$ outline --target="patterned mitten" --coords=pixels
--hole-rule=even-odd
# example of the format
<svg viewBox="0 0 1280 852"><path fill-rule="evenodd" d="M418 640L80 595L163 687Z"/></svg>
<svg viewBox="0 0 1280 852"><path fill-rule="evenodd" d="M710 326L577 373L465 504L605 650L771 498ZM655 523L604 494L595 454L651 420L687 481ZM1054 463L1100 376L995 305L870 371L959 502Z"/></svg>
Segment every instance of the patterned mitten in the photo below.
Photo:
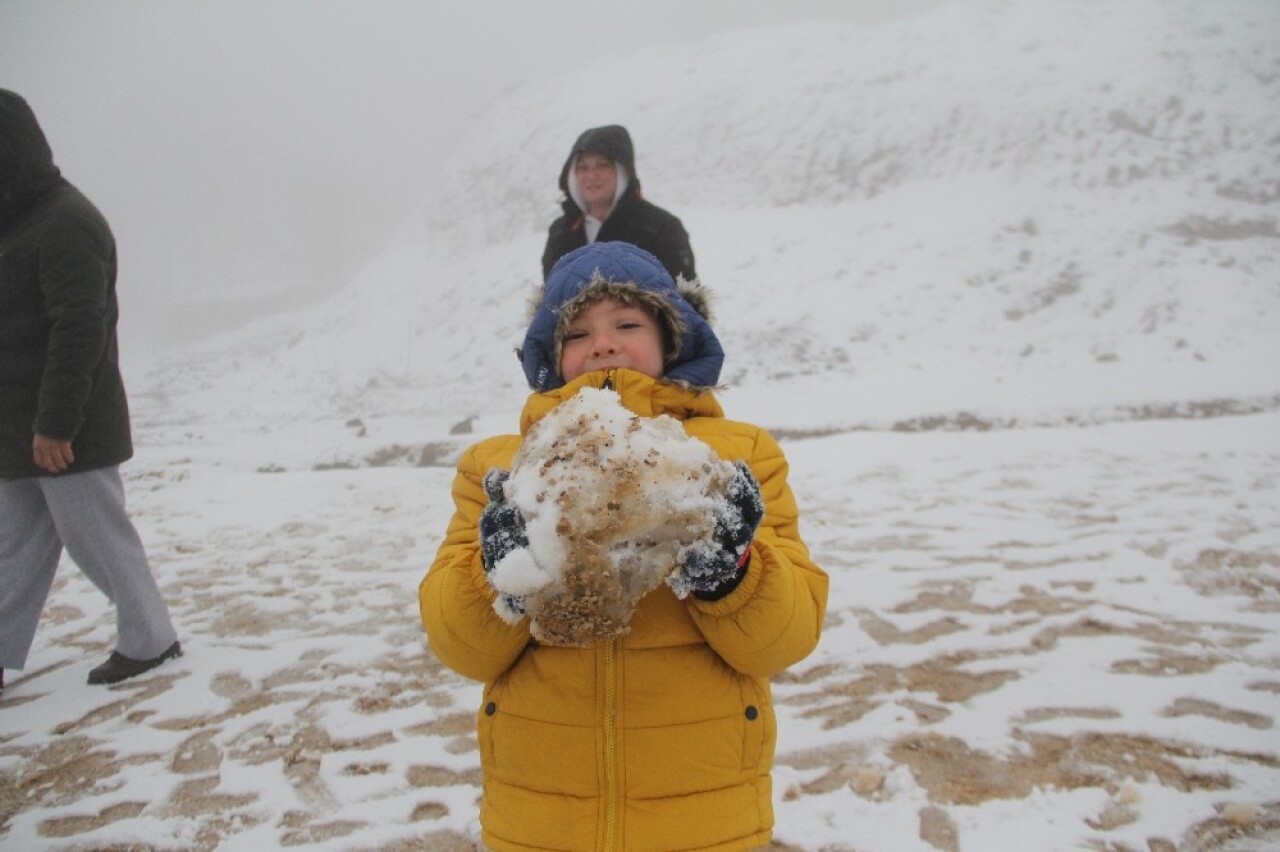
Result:
<svg viewBox="0 0 1280 852"><path fill-rule="evenodd" d="M691 546L681 552L679 569L668 576L667 583L682 600L691 592L701 600L717 600L729 594L738 584L745 573L749 556L749 546L763 517L764 508L758 482L745 462L736 460L734 473L724 493L724 505L716 511L714 531L710 541Z"/></svg>
<svg viewBox="0 0 1280 852"><path fill-rule="evenodd" d="M506 501L503 487L510 475L507 471L494 467L485 475L483 486L489 501L479 517L479 532L485 572L488 578L501 560L514 550L527 547L529 543L525 528L525 522L517 507ZM526 612L524 597L512 595L498 590L503 602L512 613L523 616Z"/></svg>

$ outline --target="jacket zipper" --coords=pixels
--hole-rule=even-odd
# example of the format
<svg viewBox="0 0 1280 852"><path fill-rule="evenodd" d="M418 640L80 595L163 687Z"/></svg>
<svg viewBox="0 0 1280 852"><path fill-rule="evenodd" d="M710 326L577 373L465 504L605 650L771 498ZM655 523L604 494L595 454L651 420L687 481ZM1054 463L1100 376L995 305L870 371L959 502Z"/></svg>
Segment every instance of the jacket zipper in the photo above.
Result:
<svg viewBox="0 0 1280 852"><path fill-rule="evenodd" d="M605 642L605 705L604 714L606 804L605 827L605 852L612 852L615 848L615 834L617 830L619 800L618 783L617 750L617 689L616 640L610 639Z"/></svg>

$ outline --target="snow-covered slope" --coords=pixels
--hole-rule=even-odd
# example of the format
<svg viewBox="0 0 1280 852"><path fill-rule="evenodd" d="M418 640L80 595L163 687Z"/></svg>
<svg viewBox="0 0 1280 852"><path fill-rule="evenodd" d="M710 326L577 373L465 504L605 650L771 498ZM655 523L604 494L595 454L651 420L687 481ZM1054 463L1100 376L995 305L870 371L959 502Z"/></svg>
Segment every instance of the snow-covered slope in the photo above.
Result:
<svg viewBox="0 0 1280 852"><path fill-rule="evenodd" d="M1280 6L1267 2L1207 4L1187 0L956 3L925 16L875 28L827 23L724 35L698 45L642 49L568 79L530 82L513 90L461 137L444 181L378 259L337 296L198 348L152 377L152 386L226 400L228 386L243 390L246 417L262 417L264 403L305 418L438 414L447 421L498 411L505 423L525 392L514 357L548 222L557 213L555 180L571 139L584 127L617 121L631 128L646 195L681 216L692 235L701 277L716 294L717 326L729 353L725 376L735 414L792 433L860 428L987 427L1252 411L1280 405L1280 224Z"/></svg>

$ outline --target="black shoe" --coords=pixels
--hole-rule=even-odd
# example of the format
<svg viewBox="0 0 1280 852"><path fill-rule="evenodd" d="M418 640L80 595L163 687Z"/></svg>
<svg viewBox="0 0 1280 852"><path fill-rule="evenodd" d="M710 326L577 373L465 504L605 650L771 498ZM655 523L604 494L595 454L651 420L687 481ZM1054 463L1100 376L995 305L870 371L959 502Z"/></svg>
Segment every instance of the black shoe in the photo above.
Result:
<svg viewBox="0 0 1280 852"><path fill-rule="evenodd" d="M138 675L158 666L168 660L181 656L180 643L176 641L160 655L146 660L135 660L113 651L107 661L91 670L88 677L88 684L113 684Z"/></svg>

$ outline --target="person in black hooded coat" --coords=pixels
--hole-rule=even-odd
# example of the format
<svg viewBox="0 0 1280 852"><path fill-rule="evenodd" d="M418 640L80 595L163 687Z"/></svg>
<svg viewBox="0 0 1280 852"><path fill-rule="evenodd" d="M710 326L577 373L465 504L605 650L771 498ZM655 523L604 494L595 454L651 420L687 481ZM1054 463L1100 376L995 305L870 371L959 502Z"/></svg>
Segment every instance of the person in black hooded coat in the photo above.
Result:
<svg viewBox="0 0 1280 852"><path fill-rule="evenodd" d="M117 607L117 651L90 673L89 683L112 683L136 675L181 653L175 632L140 540L127 515L119 465L133 455L127 398L118 365L115 241L108 224L96 207L62 176L34 114L22 96L0 88L0 689L4 668L23 669L63 549Z"/></svg>
<svg viewBox="0 0 1280 852"><path fill-rule="evenodd" d="M628 131L619 124L587 129L576 140L560 174L559 187L565 194L562 204L564 213L551 224L542 260L544 281L561 256L592 242L619 241L634 245L653 254L675 279L693 280L696 276L695 261L688 234L677 217L644 199L636 172L634 147Z"/></svg>

